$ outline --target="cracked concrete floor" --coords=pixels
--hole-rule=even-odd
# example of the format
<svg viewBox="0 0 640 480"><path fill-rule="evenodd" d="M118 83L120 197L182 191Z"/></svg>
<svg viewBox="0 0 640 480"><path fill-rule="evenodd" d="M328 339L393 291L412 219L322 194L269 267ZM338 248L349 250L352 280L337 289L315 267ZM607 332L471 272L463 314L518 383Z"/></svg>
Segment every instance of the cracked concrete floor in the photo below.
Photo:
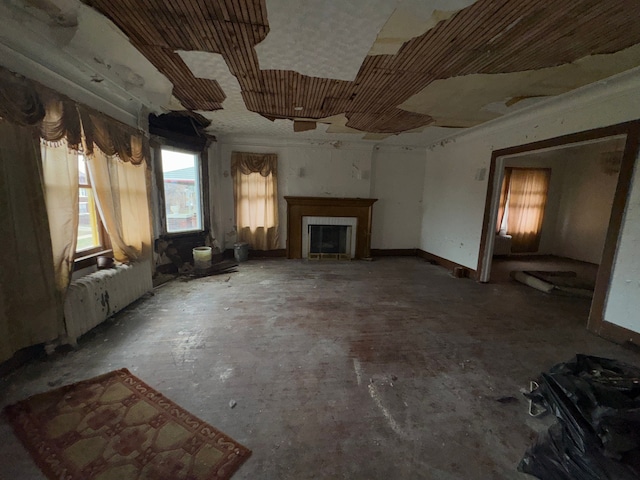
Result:
<svg viewBox="0 0 640 480"><path fill-rule="evenodd" d="M76 350L33 361L0 380L0 407L49 388L124 367L185 408L254 450L233 479L285 479L330 478L365 479L508 479L531 478L516 472L516 465L545 422L530 418L521 392L539 372L580 352L640 364L638 353L592 335L585 330L589 300L547 295L517 283L481 285L467 279L452 278L446 270L413 257L381 258L371 262L309 262L278 259L243 262L237 273L188 281L177 280L164 285L85 336ZM4 419L0 420L0 478L43 479ZM497 399L514 396L518 400L502 403Z"/></svg>

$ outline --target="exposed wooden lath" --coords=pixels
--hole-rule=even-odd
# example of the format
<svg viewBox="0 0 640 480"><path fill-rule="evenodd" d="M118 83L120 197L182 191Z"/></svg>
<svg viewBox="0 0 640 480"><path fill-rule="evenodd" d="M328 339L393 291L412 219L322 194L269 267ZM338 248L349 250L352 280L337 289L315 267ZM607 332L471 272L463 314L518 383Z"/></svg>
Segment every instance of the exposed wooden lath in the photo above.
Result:
<svg viewBox="0 0 640 480"><path fill-rule="evenodd" d="M630 0L479 0L420 36L407 41L397 54L366 57L354 82L305 76L293 71L261 70L254 47L268 36L269 28L264 0L223 0L214 2L205 0L83 0L114 22L130 38L132 43L174 84L174 94L188 110L214 110L222 108L225 96L217 81L195 78L175 50L197 50L222 54L232 74L236 76L247 108L269 118L296 118L319 119L344 113L348 119L347 126L366 132L395 133L413 129L433 123L430 116L401 110L396 107L436 80L477 73L495 74L538 69L565 64L589 55L616 52L640 42L640 24L637 20L637 1Z"/></svg>

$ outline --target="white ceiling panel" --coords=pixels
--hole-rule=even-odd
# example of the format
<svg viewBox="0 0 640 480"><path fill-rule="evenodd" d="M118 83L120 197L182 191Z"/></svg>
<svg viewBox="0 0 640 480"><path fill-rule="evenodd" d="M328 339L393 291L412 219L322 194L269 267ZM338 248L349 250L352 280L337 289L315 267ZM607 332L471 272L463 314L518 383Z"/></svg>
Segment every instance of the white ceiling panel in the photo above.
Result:
<svg viewBox="0 0 640 480"><path fill-rule="evenodd" d="M315 0L311 1L291 0L266 0L270 31L266 39L256 46L261 69L291 70L310 76L351 81L355 79L359 69L382 27L400 2L396 0Z"/></svg>

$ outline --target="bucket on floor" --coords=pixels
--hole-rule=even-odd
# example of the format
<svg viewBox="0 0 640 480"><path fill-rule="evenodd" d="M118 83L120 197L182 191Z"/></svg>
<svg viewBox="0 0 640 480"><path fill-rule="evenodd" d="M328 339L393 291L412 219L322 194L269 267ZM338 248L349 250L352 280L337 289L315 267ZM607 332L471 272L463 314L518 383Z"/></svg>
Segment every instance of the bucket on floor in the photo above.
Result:
<svg viewBox="0 0 640 480"><path fill-rule="evenodd" d="M249 247L248 243L235 243L234 246L234 256L237 262L243 262L248 260L248 247Z"/></svg>
<svg viewBox="0 0 640 480"><path fill-rule="evenodd" d="M195 269L208 269L211 265L212 251L211 247L203 246L199 247L195 247L192 252L193 252L194 266Z"/></svg>

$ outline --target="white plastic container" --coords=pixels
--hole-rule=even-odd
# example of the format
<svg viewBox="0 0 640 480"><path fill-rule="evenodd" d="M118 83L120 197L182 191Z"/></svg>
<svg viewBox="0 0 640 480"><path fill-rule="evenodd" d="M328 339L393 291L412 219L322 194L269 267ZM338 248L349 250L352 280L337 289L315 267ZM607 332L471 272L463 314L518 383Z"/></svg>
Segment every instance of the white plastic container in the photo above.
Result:
<svg viewBox="0 0 640 480"><path fill-rule="evenodd" d="M202 246L200 247L195 247L193 250L194 268L201 270L208 269L211 265L212 251L211 247Z"/></svg>

